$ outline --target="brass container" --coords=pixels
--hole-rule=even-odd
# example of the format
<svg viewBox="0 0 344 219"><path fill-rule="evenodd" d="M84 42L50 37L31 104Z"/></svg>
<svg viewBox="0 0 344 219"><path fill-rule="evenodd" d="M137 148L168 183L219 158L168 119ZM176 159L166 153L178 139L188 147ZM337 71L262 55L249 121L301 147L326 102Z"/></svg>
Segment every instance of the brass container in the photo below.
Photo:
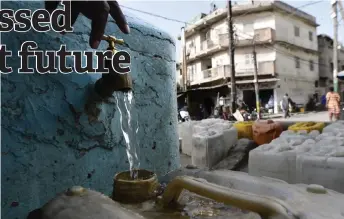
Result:
<svg viewBox="0 0 344 219"><path fill-rule="evenodd" d="M113 200L123 203L130 204L140 203L146 201L150 199L155 198L157 189L159 185L157 175L154 173L143 169L135 170L137 173L137 178L132 180L130 171L121 172L115 175L114 180L113 188L113 192L112 196Z"/></svg>

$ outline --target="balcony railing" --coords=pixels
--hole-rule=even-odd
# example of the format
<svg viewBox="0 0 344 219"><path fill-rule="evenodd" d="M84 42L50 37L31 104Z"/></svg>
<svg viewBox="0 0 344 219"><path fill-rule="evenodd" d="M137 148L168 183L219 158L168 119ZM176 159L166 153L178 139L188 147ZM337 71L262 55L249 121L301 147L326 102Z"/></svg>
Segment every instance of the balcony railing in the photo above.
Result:
<svg viewBox="0 0 344 219"><path fill-rule="evenodd" d="M213 67L215 68L207 69L202 71L202 75L201 80L215 80L228 77L230 76L230 65L220 65L222 66Z"/></svg>
<svg viewBox="0 0 344 219"><path fill-rule="evenodd" d="M213 68L204 70L202 71L200 76L196 77L192 80L191 84L197 84L209 82L225 78L230 77L231 69L230 65L222 65ZM258 62L258 75L274 75L275 72L275 68L274 61L266 61L264 62ZM240 62L236 67L236 76L240 77L241 76L252 76L254 73L254 66L252 65L246 65L242 64L241 66Z"/></svg>
<svg viewBox="0 0 344 219"><path fill-rule="evenodd" d="M258 71L258 75L268 75L272 74L272 76L275 72L275 70L274 61L265 61L263 62L258 62L257 65ZM238 63L236 67L236 76L249 76L254 74L254 64L246 65L242 63Z"/></svg>
<svg viewBox="0 0 344 219"><path fill-rule="evenodd" d="M195 57L196 55L196 47L191 47L187 49L186 50L186 56L189 57Z"/></svg>
<svg viewBox="0 0 344 219"><path fill-rule="evenodd" d="M235 39L235 44L238 46L252 45L255 41L256 44L262 43L271 42L275 39L275 30L271 28L264 28L262 29L258 29L254 30L254 36L246 35L245 34L245 38L239 38ZM207 52L213 49L218 49L225 48L229 46L229 40L228 33L221 33L223 34L218 34L216 38L212 39L208 39L202 42L201 45L201 51L200 51L195 55L201 54L205 52ZM254 41L253 40L254 37Z"/></svg>

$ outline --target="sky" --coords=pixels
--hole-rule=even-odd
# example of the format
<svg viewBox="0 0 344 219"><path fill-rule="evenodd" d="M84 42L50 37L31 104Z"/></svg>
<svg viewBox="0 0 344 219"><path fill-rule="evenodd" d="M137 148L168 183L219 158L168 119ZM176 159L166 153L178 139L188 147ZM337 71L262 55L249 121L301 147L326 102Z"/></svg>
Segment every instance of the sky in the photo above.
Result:
<svg viewBox="0 0 344 219"><path fill-rule="evenodd" d="M187 22L201 13L209 13L211 8L210 5L212 2L216 4L218 8L226 6L226 1L213 1L207 0L199 1L182 1L184 0L172 1L165 0L155 1L129 0L118 0L120 5L151 13L169 18ZM317 30L317 34L321 34L323 33L333 37L333 25L331 15L332 10L331 8L331 0L326 0L306 6L303 6L317 1L298 1L294 0L292 1L283 1L299 9L316 17L316 21L320 25ZM185 25L180 22L176 22L149 15L122 7L123 13L134 15L139 18L170 34L176 41L177 55L176 60L179 60L180 50L180 41L177 39L181 32L181 27ZM344 43L344 20L338 11L339 28L338 31L338 40ZM246 0L237 0L240 3Z"/></svg>

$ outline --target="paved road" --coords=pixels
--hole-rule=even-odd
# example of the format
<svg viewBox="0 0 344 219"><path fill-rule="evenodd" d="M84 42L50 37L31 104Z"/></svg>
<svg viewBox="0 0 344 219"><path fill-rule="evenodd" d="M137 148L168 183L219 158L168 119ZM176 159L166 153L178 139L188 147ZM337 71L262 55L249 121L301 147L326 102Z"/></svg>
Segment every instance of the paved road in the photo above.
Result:
<svg viewBox="0 0 344 219"><path fill-rule="evenodd" d="M330 121L329 118L328 113L326 112L309 112L311 113L302 114L292 115L292 117L290 118L285 119L283 118L276 118L272 120L279 121L313 121L326 122Z"/></svg>

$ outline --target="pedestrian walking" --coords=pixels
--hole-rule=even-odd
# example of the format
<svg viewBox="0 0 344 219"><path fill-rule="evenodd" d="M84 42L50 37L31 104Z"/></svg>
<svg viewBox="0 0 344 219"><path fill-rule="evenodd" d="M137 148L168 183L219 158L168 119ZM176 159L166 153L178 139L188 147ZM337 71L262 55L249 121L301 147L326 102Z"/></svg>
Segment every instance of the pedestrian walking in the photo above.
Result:
<svg viewBox="0 0 344 219"><path fill-rule="evenodd" d="M282 99L281 106L284 114L284 118L291 117L290 114L289 106L290 104L290 99L287 93L286 93Z"/></svg>
<svg viewBox="0 0 344 219"><path fill-rule="evenodd" d="M328 110L329 113L329 117L330 121L333 121L333 116L335 121L339 119L340 111L340 96L336 91L335 93L333 87L331 87L326 95L326 106Z"/></svg>

